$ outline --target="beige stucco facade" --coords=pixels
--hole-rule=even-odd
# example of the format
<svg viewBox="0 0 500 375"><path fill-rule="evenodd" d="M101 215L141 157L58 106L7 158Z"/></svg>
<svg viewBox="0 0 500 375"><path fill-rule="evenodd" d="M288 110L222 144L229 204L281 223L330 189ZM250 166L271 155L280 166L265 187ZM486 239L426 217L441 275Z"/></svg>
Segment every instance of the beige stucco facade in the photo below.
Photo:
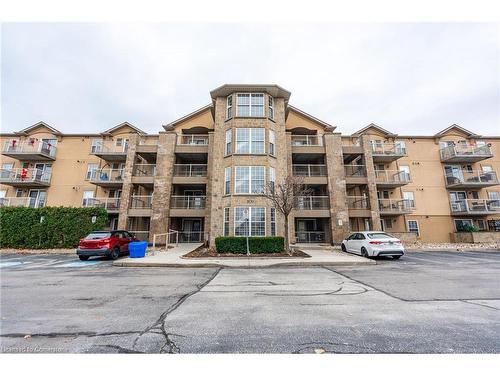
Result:
<svg viewBox="0 0 500 375"><path fill-rule="evenodd" d="M110 227L131 230L140 238L162 242L169 240L214 242L215 237L223 235L284 235L283 219L268 199L253 191L272 179L279 185L289 175L301 176L313 192L312 196L298 198L288 224L292 242L338 243L351 231L371 229L397 233L402 237L427 242L446 242L463 238L455 233L474 229L486 233L473 238L492 238L500 234L500 183L497 173L500 169L500 137L481 137L455 124L430 136L398 135L372 124L351 135L343 135L333 126L288 104L290 93L277 85L224 85L212 91L210 104L167 125L157 134L147 134L127 122L97 134L64 134L42 122L11 134L0 134L2 147L0 183L0 204L4 206L101 206L108 210Z"/></svg>

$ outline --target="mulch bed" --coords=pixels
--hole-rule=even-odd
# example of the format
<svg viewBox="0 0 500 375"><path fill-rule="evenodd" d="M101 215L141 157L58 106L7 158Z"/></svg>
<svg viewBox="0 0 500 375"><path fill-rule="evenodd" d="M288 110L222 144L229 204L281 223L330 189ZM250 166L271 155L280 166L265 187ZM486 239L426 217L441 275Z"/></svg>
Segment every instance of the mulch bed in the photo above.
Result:
<svg viewBox="0 0 500 375"><path fill-rule="evenodd" d="M273 253L251 254L248 257L246 254L232 253L219 253L214 249L200 247L184 255L184 257L193 258L233 258L231 257L240 258L261 258L263 257L268 258L289 257L309 258L309 255L299 250L295 250L291 256L287 253Z"/></svg>

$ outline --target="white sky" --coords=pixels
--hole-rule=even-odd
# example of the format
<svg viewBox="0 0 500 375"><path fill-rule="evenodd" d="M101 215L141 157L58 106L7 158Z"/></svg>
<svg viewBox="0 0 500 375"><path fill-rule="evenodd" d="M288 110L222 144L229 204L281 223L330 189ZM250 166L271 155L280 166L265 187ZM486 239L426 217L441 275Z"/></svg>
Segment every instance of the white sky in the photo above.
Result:
<svg viewBox="0 0 500 375"><path fill-rule="evenodd" d="M349 134L372 122L398 134L433 134L454 123L484 135L500 135L500 90L499 25L495 24L422 23L418 24L243 24L189 24L185 23L127 24L3 24L1 36L1 132L19 130L42 120L64 132L100 132L126 120L151 134L162 130L161 125L172 121L210 102L209 91L225 83L275 83L292 92L291 104L335 126L344 134Z"/></svg>

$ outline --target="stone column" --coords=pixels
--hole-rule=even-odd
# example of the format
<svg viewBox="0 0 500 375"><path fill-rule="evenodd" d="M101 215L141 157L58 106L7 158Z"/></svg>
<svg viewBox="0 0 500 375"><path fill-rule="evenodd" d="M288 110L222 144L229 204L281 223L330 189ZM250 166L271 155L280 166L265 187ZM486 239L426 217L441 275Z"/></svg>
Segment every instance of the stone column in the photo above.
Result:
<svg viewBox="0 0 500 375"><path fill-rule="evenodd" d="M154 191L152 203L152 214L150 224L150 229L149 240L152 241L154 234L167 233L169 228L169 216L170 200L172 192L172 183L173 171L175 160L175 148L177 137L175 132L161 132L159 135L156 165L156 174L154 178ZM165 238L161 238L159 242L165 241Z"/></svg>
<svg viewBox="0 0 500 375"><path fill-rule="evenodd" d="M368 135L362 135L360 139L361 144L363 148L366 169L367 175L370 210L372 223L372 230L379 231L381 230L380 218L377 191L375 170L372 155L372 150L370 140Z"/></svg>
<svg viewBox="0 0 500 375"><path fill-rule="evenodd" d="M210 229L211 223L212 201L212 191L213 187L212 183L213 179L214 163L213 159L214 147L214 132L209 133L207 168L207 172L206 197L206 214L204 220L203 229L206 242L207 241L212 242L212 238Z"/></svg>
<svg viewBox="0 0 500 375"><path fill-rule="evenodd" d="M347 203L347 197L342 148L342 142L340 134L334 133L325 133L324 138L326 154L326 162L328 177L328 186L330 209L330 223L332 242L338 244L345 238L349 231L349 217Z"/></svg>
<svg viewBox="0 0 500 375"><path fill-rule="evenodd" d="M123 230L128 230L128 212L131 195L133 190L132 177L133 170L135 163L137 146L139 142L139 136L136 134L131 134L129 138L129 143L127 153L126 161L123 174L123 181L121 197L120 204L120 208L118 222L118 229Z"/></svg>

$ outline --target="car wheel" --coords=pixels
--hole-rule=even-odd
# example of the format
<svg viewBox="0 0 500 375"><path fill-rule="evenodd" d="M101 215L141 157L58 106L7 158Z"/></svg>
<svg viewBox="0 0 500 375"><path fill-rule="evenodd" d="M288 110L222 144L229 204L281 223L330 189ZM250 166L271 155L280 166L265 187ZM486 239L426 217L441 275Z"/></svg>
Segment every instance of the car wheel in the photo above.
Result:
<svg viewBox="0 0 500 375"><path fill-rule="evenodd" d="M394 259L398 259L401 258L401 255L396 255L391 257Z"/></svg>
<svg viewBox="0 0 500 375"><path fill-rule="evenodd" d="M118 259L119 255L120 255L120 251L119 248L114 248L111 253L110 256L111 259L114 260Z"/></svg>
<svg viewBox="0 0 500 375"><path fill-rule="evenodd" d="M364 257L368 258L369 256L367 251L363 246L361 249L361 255Z"/></svg>
<svg viewBox="0 0 500 375"><path fill-rule="evenodd" d="M79 255L79 259L82 261L85 261L89 259L89 256L83 255Z"/></svg>
<svg viewBox="0 0 500 375"><path fill-rule="evenodd" d="M341 250L344 252L346 252L347 251L345 246L343 243L341 246Z"/></svg>

